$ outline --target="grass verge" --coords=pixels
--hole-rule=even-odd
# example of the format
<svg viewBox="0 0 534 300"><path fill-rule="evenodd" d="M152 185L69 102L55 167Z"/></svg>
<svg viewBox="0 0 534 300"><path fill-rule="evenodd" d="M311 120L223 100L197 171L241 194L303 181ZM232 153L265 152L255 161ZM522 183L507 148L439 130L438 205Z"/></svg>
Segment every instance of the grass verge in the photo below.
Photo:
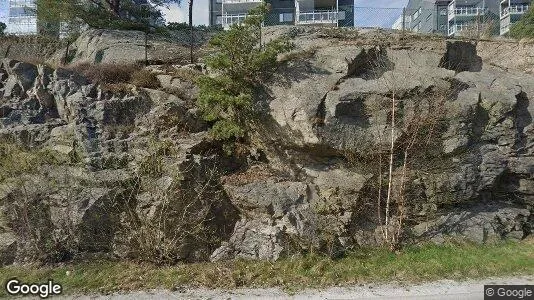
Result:
<svg viewBox="0 0 534 300"><path fill-rule="evenodd" d="M216 263L202 263L163 267L154 265L129 262L100 261L59 266L40 267L14 266L0 268L0 280L4 283L10 278L16 277L23 282L45 282L49 278L62 285L65 294L82 293L107 293L121 291L161 288L173 290L185 286L200 286L210 288L261 287L279 286L291 290L308 287L319 287L373 282L378 283L387 281L416 282L444 279L453 279L480 278L496 276L534 275L534 240L530 239L519 243L506 243L491 245L457 245L409 247L397 254L378 249L368 249L350 253L346 257L335 260L319 256L311 255L305 257L284 259L274 263L267 262L235 261ZM0 296L7 296L2 288Z"/></svg>

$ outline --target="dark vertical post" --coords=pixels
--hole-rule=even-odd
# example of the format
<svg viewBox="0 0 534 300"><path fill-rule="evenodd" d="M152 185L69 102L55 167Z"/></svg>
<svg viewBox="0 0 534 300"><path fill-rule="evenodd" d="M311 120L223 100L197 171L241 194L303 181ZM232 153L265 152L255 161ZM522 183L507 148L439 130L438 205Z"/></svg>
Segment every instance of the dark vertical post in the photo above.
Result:
<svg viewBox="0 0 534 300"><path fill-rule="evenodd" d="M481 9L477 8L477 40L480 40L480 10Z"/></svg>
<svg viewBox="0 0 534 300"><path fill-rule="evenodd" d="M193 64L194 62L194 56L193 52L194 44L194 35L193 16L193 0L189 0L189 15L190 35L190 63Z"/></svg>
<svg viewBox="0 0 534 300"><path fill-rule="evenodd" d="M5 52L4 57L5 58L7 58L9 54L12 44L9 44Z"/></svg>
<svg viewBox="0 0 534 300"><path fill-rule="evenodd" d="M406 15L406 7L403 7L402 16L402 38L406 37L405 36L406 24L405 25Z"/></svg>
<svg viewBox="0 0 534 300"><path fill-rule="evenodd" d="M145 31L145 66L148 66L149 62L148 64L148 31L149 30Z"/></svg>
<svg viewBox="0 0 534 300"><path fill-rule="evenodd" d="M70 44L71 43L69 39L67 42L67 44L64 57L63 65L67 65L68 63L69 50Z"/></svg>

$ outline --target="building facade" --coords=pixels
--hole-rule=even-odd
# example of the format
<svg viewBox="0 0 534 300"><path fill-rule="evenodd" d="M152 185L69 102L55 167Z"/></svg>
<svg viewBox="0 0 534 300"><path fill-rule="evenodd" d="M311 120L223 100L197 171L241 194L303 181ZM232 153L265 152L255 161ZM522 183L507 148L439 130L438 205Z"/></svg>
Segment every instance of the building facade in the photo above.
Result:
<svg viewBox="0 0 534 300"><path fill-rule="evenodd" d="M520 19L523 14L528 10L532 0L410 0L407 6L405 16L405 29L425 33L440 33L448 36L465 35L471 32L492 35L507 34L511 25ZM397 30L402 21L402 15L393 26Z"/></svg>
<svg viewBox="0 0 534 300"><path fill-rule="evenodd" d="M465 34L469 32L482 32L489 35L494 35L498 34L499 20L499 0L452 0L448 7L448 35L452 36Z"/></svg>
<svg viewBox="0 0 534 300"><path fill-rule="evenodd" d="M405 10L405 29L416 32L427 33L432 33L447 34L447 9L452 0L410 0Z"/></svg>
<svg viewBox="0 0 534 300"><path fill-rule="evenodd" d="M345 27L350 27L354 26L354 8L352 0L265 0L270 5L270 10L266 17L265 25L286 25L290 24L297 25L325 25ZM227 28L233 24L242 22L246 16L249 10L261 4L264 0L210 0L210 16L209 21L212 26L218 25Z"/></svg>
<svg viewBox="0 0 534 300"><path fill-rule="evenodd" d="M500 28L499 30L501 35L504 35L508 33L511 25L519 20L529 9L532 2L531 0L500 0Z"/></svg>
<svg viewBox="0 0 534 300"><path fill-rule="evenodd" d="M6 32L9 34L20 35L29 34L33 34L37 33L37 18L35 12L35 4L34 0L9 0L7 4L7 15L5 20L7 21L6 26L7 24Z"/></svg>

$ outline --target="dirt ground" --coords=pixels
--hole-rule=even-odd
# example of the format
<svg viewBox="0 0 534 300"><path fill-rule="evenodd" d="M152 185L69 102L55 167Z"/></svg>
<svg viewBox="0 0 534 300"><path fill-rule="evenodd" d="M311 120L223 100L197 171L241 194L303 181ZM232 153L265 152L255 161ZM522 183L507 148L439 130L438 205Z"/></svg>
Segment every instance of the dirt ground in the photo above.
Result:
<svg viewBox="0 0 534 300"><path fill-rule="evenodd" d="M278 288L258 289L215 290L203 289L187 289L172 291L160 290L135 292L124 294L100 295L80 295L63 297L59 299L115 299L120 300L141 299L304 299L308 300L317 299L428 299L440 300L445 299L484 299L484 285L517 285L534 284L534 275L528 276L505 278L491 278L483 280L471 280L460 282L449 280L409 285L393 284L370 284L346 287L334 287L323 289L310 289L288 293Z"/></svg>

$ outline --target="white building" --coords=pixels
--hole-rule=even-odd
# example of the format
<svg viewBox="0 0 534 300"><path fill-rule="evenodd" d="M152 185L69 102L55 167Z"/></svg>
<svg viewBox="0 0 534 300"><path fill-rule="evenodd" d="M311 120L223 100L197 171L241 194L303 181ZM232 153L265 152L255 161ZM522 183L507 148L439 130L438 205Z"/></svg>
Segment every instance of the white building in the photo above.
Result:
<svg viewBox="0 0 534 300"><path fill-rule="evenodd" d="M33 34L37 33L37 18L35 12L35 4L34 0L0 0L7 2L7 24L6 22L7 27L6 32L9 34L21 35L28 34ZM6 7L5 3L1 7Z"/></svg>
<svg viewBox="0 0 534 300"><path fill-rule="evenodd" d="M531 0L500 0L500 34L504 35L508 33L512 24L518 21L529 9L531 4Z"/></svg>
<svg viewBox="0 0 534 300"><path fill-rule="evenodd" d="M404 30L411 30L410 21L410 16L406 16L404 19L404 24L403 23L403 15L401 15L394 23L392 26L392 29L398 30L402 30L404 25Z"/></svg>
<svg viewBox="0 0 534 300"><path fill-rule="evenodd" d="M264 2L270 5L270 10L267 15L265 20L264 25L320 25L346 27L353 27L353 0L210 0L210 25L222 25L222 27L227 28L233 24L239 23L243 21L249 11Z"/></svg>

